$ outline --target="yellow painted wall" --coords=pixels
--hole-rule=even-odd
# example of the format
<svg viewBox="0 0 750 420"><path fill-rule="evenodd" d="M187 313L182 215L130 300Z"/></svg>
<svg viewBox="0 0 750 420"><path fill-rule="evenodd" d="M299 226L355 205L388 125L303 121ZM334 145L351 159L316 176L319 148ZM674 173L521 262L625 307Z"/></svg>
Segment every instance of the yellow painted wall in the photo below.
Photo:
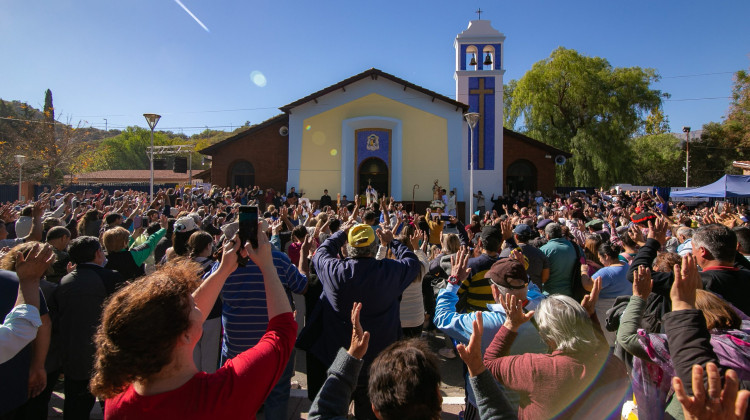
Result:
<svg viewBox="0 0 750 420"><path fill-rule="evenodd" d="M432 186L435 179L439 179L441 186L449 190L447 121L443 118L377 94L371 94L304 120L301 158L300 187L309 199L318 200L326 187L334 200L340 187L342 124L344 120L357 117L376 116L399 119L402 123L402 197L403 201L410 201L414 183L420 185L414 197L416 201L432 200ZM391 149L391 162L396 151Z"/></svg>

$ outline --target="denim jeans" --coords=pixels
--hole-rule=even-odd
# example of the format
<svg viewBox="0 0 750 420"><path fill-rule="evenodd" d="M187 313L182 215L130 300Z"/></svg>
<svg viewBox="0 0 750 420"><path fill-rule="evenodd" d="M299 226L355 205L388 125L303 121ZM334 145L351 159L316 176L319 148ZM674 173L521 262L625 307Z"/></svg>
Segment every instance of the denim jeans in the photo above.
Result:
<svg viewBox="0 0 750 420"><path fill-rule="evenodd" d="M288 403L290 398L291 384L291 379L294 375L295 371L294 367L295 363L296 349L293 349L289 360L283 373L264 403L264 415L266 420L285 420L289 418L288 413Z"/></svg>

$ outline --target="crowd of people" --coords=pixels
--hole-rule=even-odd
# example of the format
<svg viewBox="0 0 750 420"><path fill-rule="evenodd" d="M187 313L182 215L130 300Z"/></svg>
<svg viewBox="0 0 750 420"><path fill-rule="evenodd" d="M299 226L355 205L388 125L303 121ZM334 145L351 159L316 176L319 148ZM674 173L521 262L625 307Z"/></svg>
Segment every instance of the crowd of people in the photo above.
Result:
<svg viewBox="0 0 750 420"><path fill-rule="evenodd" d="M65 419L87 419L98 399L107 418L254 418L261 409L267 419L287 419L296 350L305 351L311 419L347 418L351 402L356 419L437 419L442 407L440 368L446 358L460 357L465 364L465 419L628 418L745 418L750 391L750 212L746 206L722 202L689 207L648 192L594 191L551 196L527 192L486 200L481 191L474 194L478 210L465 224L456 215L455 198L446 195L446 206L417 213L389 197L330 196L327 189L319 200L309 200L292 188L287 194L259 188L183 188L160 190L154 196L131 190L65 192L62 188L42 194L33 201L0 205L0 316L0 419L46 419L53 388L63 381ZM259 208L257 247L239 239L241 205ZM304 295L304 308L295 308L293 294ZM429 344L441 339L444 344L436 354Z"/></svg>

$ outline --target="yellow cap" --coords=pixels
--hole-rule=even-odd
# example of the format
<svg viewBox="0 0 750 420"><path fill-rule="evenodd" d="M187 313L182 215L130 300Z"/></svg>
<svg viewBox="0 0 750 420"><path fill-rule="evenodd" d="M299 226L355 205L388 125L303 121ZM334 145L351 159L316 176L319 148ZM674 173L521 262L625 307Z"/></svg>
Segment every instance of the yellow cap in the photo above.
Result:
<svg viewBox="0 0 750 420"><path fill-rule="evenodd" d="M353 247L364 247L368 246L373 243L375 239L375 235L374 231L370 225L364 224L359 224L350 228L348 235L348 243Z"/></svg>

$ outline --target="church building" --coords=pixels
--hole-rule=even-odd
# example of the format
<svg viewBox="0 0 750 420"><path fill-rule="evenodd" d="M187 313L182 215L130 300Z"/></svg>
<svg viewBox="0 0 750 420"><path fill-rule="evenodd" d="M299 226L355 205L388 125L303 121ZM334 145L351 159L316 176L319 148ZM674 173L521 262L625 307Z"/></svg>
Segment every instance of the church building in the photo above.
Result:
<svg viewBox="0 0 750 420"><path fill-rule="evenodd" d="M455 72L456 100L447 97L377 69L368 70L281 107L282 114L200 151L212 157L211 182L219 186L253 185L285 191L294 186L315 201L327 188L334 198L338 192L352 199L355 194L363 194L369 183L379 194L385 194L405 203L415 202L417 209L423 208L432 200L434 183L450 191L455 191L459 204L459 215L467 219L472 195L481 190L487 198L524 190L550 194L554 188L556 162L564 162L570 154L503 127L504 35L492 27L489 20L472 20L467 29L457 36L454 44L456 52ZM466 113L479 113L473 130L467 122Z"/></svg>

